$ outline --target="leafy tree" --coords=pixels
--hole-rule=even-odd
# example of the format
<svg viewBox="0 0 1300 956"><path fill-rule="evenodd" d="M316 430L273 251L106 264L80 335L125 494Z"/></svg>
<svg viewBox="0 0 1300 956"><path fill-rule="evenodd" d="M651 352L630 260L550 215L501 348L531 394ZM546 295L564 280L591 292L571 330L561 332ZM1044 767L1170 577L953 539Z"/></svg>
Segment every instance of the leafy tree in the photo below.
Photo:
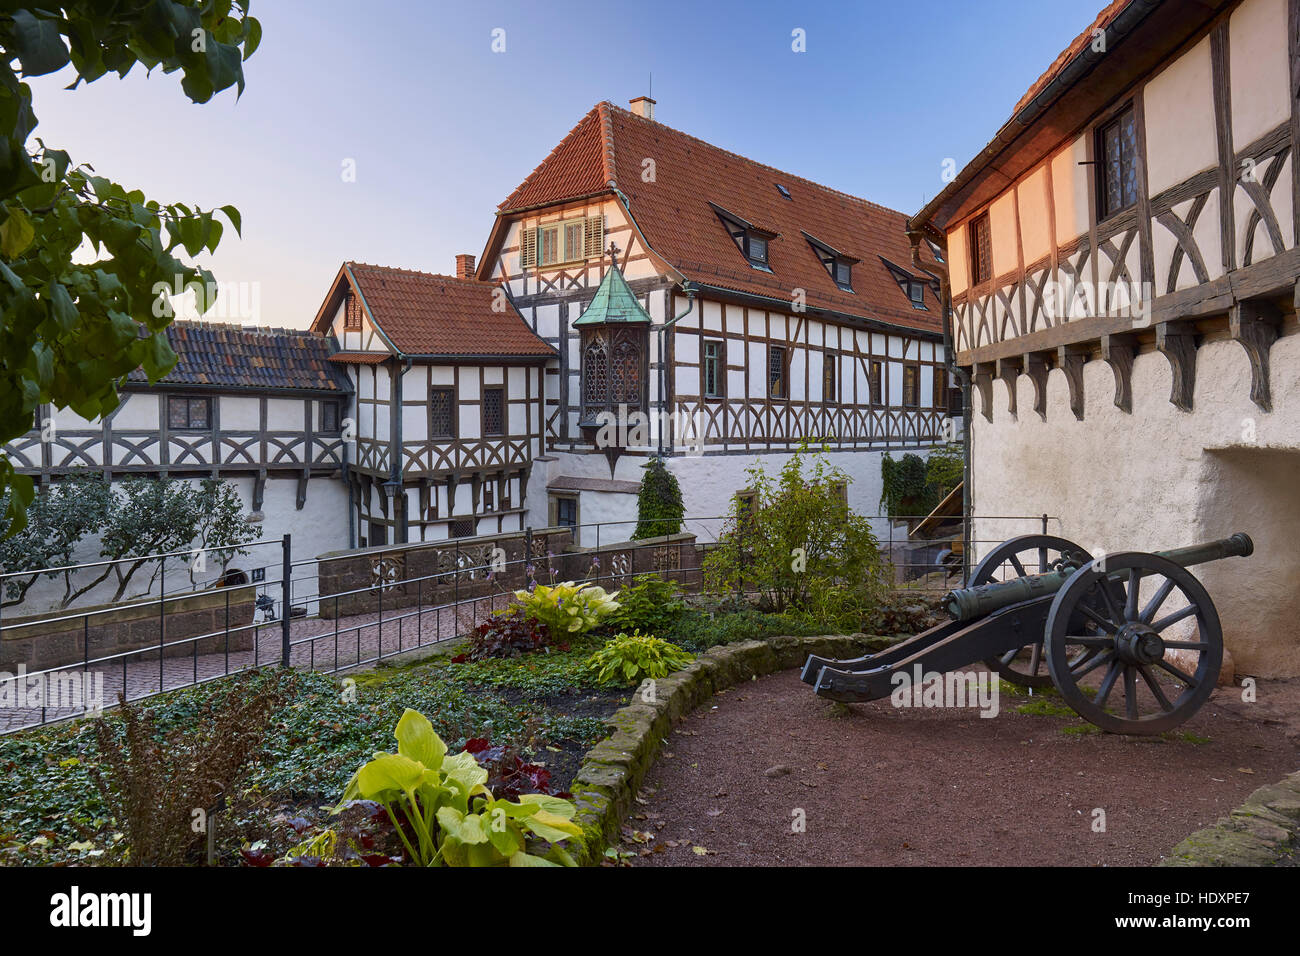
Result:
<svg viewBox="0 0 1300 956"><path fill-rule="evenodd" d="M216 479L204 479L197 490L196 502L198 513L196 546L201 549L212 548L217 550L205 553L205 561L215 561L223 573L236 555L248 553L241 546L255 540L258 530L247 522L240 496L232 484ZM201 568L191 561L191 581Z"/></svg>
<svg viewBox="0 0 1300 956"><path fill-rule="evenodd" d="M749 468L751 499L733 498L732 508L716 549L703 561L705 587L719 593L740 589L759 592L764 606L777 612L807 610L834 605L838 618L850 601L863 611L876 600L884 585L884 570L875 537L866 518L849 510L842 490L853 480L846 473L830 464L823 451L810 456L806 445L788 459L776 479L767 475L760 463Z"/></svg>
<svg viewBox="0 0 1300 956"><path fill-rule="evenodd" d="M632 536L634 540L680 533L684 514L684 506L679 483L675 475L667 469L662 458L654 457L643 467L644 471L638 494L638 523Z"/></svg>
<svg viewBox="0 0 1300 956"><path fill-rule="evenodd" d="M920 517L929 514L963 478L963 452L961 443L951 443L932 450L927 460L913 453L907 453L896 461L887 452L882 459L882 494L880 504L886 514L896 517Z"/></svg>
<svg viewBox="0 0 1300 956"><path fill-rule="evenodd" d="M74 553L79 543L99 530L106 521L114 498L109 483L94 475L76 475L41 490L28 509L28 521L23 530L12 535L4 534L4 519L0 517L0 572L31 572L28 576L6 578L2 598L4 607L19 605L42 575L53 578L56 573L47 573L47 569L70 566L74 560ZM72 592L73 572L64 571L65 595Z"/></svg>
<svg viewBox="0 0 1300 956"><path fill-rule="evenodd" d="M176 359L162 332L173 318L165 289L192 288L201 311L210 306L215 283L209 272L172 255L180 248L189 258L216 248L224 228L213 213L179 203L165 205L98 175L38 138L29 144L37 122L27 77L51 74L71 64L77 76L71 87L114 73L124 77L134 66L182 73L182 91L198 104L231 86L244 90L242 62L256 50L262 33L259 22L247 14L250 0L79 0L41 4L4 2L0 15L0 313L0 445L29 429L37 404L49 402L93 421L118 406L117 385L138 366L155 382L169 371ZM30 477L17 474L9 458L0 453L0 484L11 534L20 532L35 491ZM220 209L238 232L241 216L232 205Z"/></svg>

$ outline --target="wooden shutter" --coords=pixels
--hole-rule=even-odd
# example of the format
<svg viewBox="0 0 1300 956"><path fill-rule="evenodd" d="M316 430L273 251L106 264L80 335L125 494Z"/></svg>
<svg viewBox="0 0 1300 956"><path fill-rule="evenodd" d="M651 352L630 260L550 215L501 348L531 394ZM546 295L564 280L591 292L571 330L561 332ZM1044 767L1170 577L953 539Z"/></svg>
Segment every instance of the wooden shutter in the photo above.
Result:
<svg viewBox="0 0 1300 956"><path fill-rule="evenodd" d="M593 216L586 219L585 231L584 254L585 258L597 258L601 256L603 251L603 216Z"/></svg>
<svg viewBox="0 0 1300 956"><path fill-rule="evenodd" d="M537 259L537 228L524 228L521 232L520 248L521 252L521 268L536 267Z"/></svg>

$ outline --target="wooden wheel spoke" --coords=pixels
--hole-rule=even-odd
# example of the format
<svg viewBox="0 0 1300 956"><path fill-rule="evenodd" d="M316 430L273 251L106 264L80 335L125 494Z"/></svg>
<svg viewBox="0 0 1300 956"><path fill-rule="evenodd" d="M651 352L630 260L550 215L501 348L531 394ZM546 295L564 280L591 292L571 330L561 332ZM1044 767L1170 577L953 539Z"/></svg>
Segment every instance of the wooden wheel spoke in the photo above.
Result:
<svg viewBox="0 0 1300 956"><path fill-rule="evenodd" d="M999 659L1004 666L1009 665L1020 652L1021 648L1016 648L1009 651L1002 655Z"/></svg>
<svg viewBox="0 0 1300 956"><path fill-rule="evenodd" d="M1017 573L1018 577L1023 578L1028 576L1026 570L1020 561L1017 555L1011 555L1008 559Z"/></svg>
<svg viewBox="0 0 1300 956"><path fill-rule="evenodd" d="M1116 630L1125 620L1114 603L1105 579L1101 577L1098 581L1096 586L1101 596L1102 602L1105 606L1109 619L1105 625L1112 631Z"/></svg>
<svg viewBox="0 0 1300 956"><path fill-rule="evenodd" d="M1077 665L1071 663L1070 674L1076 681L1096 669L1110 662L1115 658L1112 650L1107 652L1083 657Z"/></svg>
<svg viewBox="0 0 1300 956"><path fill-rule="evenodd" d="M1124 671L1125 710L1127 718L1135 721L1139 716L1137 701L1137 688L1136 683L1137 675L1133 666L1125 666Z"/></svg>
<svg viewBox="0 0 1300 956"><path fill-rule="evenodd" d="M1039 671L1040 667L1042 652L1042 643L1036 643L1032 646L1029 673L1032 675L1037 675Z"/></svg>
<svg viewBox="0 0 1300 956"><path fill-rule="evenodd" d="M1099 687L1094 701L1098 709L1103 709L1121 669L1121 662L1117 659L1112 659L1111 664Z"/></svg>
<svg viewBox="0 0 1300 956"><path fill-rule="evenodd" d="M1091 608L1081 602L1078 606L1078 611L1093 621L1093 622L1107 631L1113 633L1116 629L1114 622L1108 620Z"/></svg>
<svg viewBox="0 0 1300 956"><path fill-rule="evenodd" d="M1143 609L1139 617L1140 622L1150 623L1154 615L1172 591L1175 586L1173 579L1167 578Z"/></svg>
<svg viewBox="0 0 1300 956"><path fill-rule="evenodd" d="M1125 621L1130 622L1137 619L1140 584L1140 573L1138 567L1130 568L1127 584L1125 612Z"/></svg>
<svg viewBox="0 0 1300 956"><path fill-rule="evenodd" d="M1198 684L1195 678L1187 674L1180 669L1162 659L1156 663L1161 668L1176 677L1189 687L1194 687Z"/></svg>
<svg viewBox="0 0 1300 956"><path fill-rule="evenodd" d="M1107 636L1069 635L1065 639L1065 643L1072 645L1078 645L1093 648L1112 648L1114 645L1114 638Z"/></svg>
<svg viewBox="0 0 1300 956"><path fill-rule="evenodd" d="M1165 649L1180 649L1206 651L1212 646L1208 642L1200 641L1163 641Z"/></svg>
<svg viewBox="0 0 1300 956"><path fill-rule="evenodd" d="M1170 701L1151 672L1149 666L1142 665L1138 667L1138 671L1163 710L1166 712L1172 711L1175 707Z"/></svg>
<svg viewBox="0 0 1300 956"><path fill-rule="evenodd" d="M1178 611L1165 616L1151 625L1152 629L1158 632L1162 631L1169 626L1188 617L1197 612L1197 607L1193 604L1189 604L1188 606Z"/></svg>

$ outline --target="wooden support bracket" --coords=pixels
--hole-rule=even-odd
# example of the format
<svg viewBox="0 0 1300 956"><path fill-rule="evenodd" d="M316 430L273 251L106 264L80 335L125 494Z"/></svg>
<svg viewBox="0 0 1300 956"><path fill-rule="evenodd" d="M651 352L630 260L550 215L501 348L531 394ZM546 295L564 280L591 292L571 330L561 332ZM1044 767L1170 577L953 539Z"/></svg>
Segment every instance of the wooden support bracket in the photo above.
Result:
<svg viewBox="0 0 1300 956"><path fill-rule="evenodd" d="M1017 420L1018 416L1016 380L1022 369L1023 362L1021 357L1009 357L996 359L996 377L1007 383L1009 394L1009 411L1012 418Z"/></svg>
<svg viewBox="0 0 1300 956"><path fill-rule="evenodd" d="M981 414L990 422L992 422L992 379L994 368L993 363L975 363L972 383L979 393Z"/></svg>
<svg viewBox="0 0 1300 956"><path fill-rule="evenodd" d="M1157 323L1156 328L1156 347L1169 361L1173 375L1170 401L1181 411L1192 412L1195 380L1196 348L1195 330L1190 323L1171 322Z"/></svg>
<svg viewBox="0 0 1300 956"><path fill-rule="evenodd" d="M1084 420L1085 407L1084 398L1083 369L1088 357L1088 350L1077 346L1063 345L1058 347L1057 354L1058 365L1064 373L1067 381L1070 409L1078 421Z"/></svg>
<svg viewBox="0 0 1300 956"><path fill-rule="evenodd" d="M1045 355L1040 353L1029 353L1024 356L1023 363L1024 372L1033 384L1034 392L1033 410L1039 415L1042 420L1046 421L1048 367Z"/></svg>
<svg viewBox="0 0 1300 956"><path fill-rule="evenodd" d="M1269 355L1272 344L1277 339L1282 318L1280 309L1271 301L1241 301L1229 309L1229 328L1232 339L1242 345L1247 354L1251 369L1251 399L1262 411L1272 411L1270 382Z"/></svg>
<svg viewBox="0 0 1300 956"><path fill-rule="evenodd" d="M1136 353L1136 339L1130 334L1110 334L1101 336L1101 354L1112 370L1115 380L1115 392L1114 405L1127 413L1132 413L1132 393L1131 382L1133 361Z"/></svg>

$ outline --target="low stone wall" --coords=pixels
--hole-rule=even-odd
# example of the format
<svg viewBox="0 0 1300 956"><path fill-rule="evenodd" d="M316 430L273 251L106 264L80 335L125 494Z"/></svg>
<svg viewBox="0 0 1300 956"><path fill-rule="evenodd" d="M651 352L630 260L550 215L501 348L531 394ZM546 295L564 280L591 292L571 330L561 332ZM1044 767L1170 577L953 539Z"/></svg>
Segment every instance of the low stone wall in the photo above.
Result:
<svg viewBox="0 0 1300 956"><path fill-rule="evenodd" d="M1248 866L1295 865L1300 847L1300 773L1294 773L1275 784L1255 790L1243 804L1213 826L1193 833L1175 847L1162 862L1161 866Z"/></svg>
<svg viewBox="0 0 1300 956"><path fill-rule="evenodd" d="M32 670L58 667L131 651L143 651L130 660L156 660L162 632L163 656L174 657L252 649L254 639L252 628L226 634L226 630L253 623L255 588L251 586L200 592L166 600L162 617L157 601L134 603L127 606L101 605L42 615L2 619L0 634L0 670L14 672L20 663Z"/></svg>
<svg viewBox="0 0 1300 956"><path fill-rule="evenodd" d="M663 743L679 720L717 692L757 676L803 665L809 654L844 659L878 648L885 639L856 635L848 636L793 637L785 636L723 645L710 649L685 669L655 682L654 695L647 695L645 681L633 695L633 703L615 712L608 720L615 732L589 750L570 788L577 807L575 821L583 830L582 838L564 844L580 865L597 865L607 848L618 840L621 825L631 811L636 794Z"/></svg>
<svg viewBox="0 0 1300 956"><path fill-rule="evenodd" d="M375 612L380 609L447 604L454 601L487 596L524 587L527 579L525 557L533 563L537 580L547 581L550 567L562 568L563 554L570 546L573 538L568 528L551 528L532 531L531 554L527 554L527 537L524 532L414 544L333 552L318 556L319 615L325 619ZM497 548L505 553L506 571L488 577Z"/></svg>
<svg viewBox="0 0 1300 956"><path fill-rule="evenodd" d="M526 553L528 538L523 532L463 539L335 552L318 556L319 616L330 619L405 607L441 605L523 588L527 582L527 562L531 562L538 583L592 579L611 590L630 584L638 573L662 572L678 581L685 588L698 587L700 560L694 534L685 533L636 541L611 542L595 548L573 548L571 531L566 528L547 528L531 532L531 554ZM504 554L505 570L488 577L498 548Z"/></svg>

